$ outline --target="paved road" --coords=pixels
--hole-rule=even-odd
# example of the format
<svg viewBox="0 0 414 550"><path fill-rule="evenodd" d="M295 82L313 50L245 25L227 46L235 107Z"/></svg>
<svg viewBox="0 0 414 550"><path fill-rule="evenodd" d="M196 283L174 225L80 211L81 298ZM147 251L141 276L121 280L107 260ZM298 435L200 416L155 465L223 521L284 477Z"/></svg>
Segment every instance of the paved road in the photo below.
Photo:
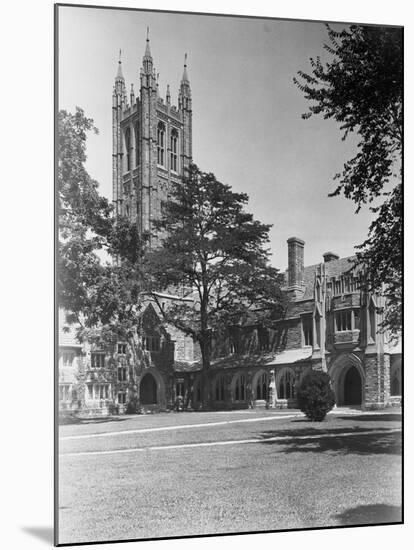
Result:
<svg viewBox="0 0 414 550"><path fill-rule="evenodd" d="M299 411L248 411L224 413L175 413L136 417L121 417L117 420L62 427L60 431L60 542L71 542L158 537L211 533L287 529L303 527L400 521L401 488L400 415L393 413L366 413L336 410L324 423L308 423Z"/></svg>

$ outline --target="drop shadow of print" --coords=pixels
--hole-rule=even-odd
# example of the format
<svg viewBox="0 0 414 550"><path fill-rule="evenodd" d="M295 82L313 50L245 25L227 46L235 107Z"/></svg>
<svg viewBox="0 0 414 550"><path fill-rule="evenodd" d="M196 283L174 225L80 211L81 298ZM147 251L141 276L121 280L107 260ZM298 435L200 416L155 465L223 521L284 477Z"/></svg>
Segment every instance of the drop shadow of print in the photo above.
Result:
<svg viewBox="0 0 414 550"><path fill-rule="evenodd" d="M51 545L53 545L53 539L54 531L53 527L49 526L39 527L25 527L27 526L21 528L23 532L24 532L34 537Z"/></svg>
<svg viewBox="0 0 414 550"><path fill-rule="evenodd" d="M401 506L390 505L386 504L374 504L370 505L363 505L350 508L341 513L334 516L333 517L339 520L342 525L364 525L371 524L394 523L402 523L403 521Z"/></svg>

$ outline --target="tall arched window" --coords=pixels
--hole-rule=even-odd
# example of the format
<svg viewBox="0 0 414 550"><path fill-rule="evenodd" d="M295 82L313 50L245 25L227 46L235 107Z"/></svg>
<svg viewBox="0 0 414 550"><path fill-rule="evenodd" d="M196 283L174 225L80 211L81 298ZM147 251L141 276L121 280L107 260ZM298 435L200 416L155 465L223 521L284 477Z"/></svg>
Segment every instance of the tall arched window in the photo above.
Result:
<svg viewBox="0 0 414 550"><path fill-rule="evenodd" d="M256 388L256 399L261 400L267 400L268 398L268 388L269 384L268 375L267 373L263 373L258 379L257 381Z"/></svg>
<svg viewBox="0 0 414 550"><path fill-rule="evenodd" d="M225 375L221 375L217 377L215 384L215 400L218 401L224 401L225 399Z"/></svg>
<svg viewBox="0 0 414 550"><path fill-rule="evenodd" d="M295 378L294 373L288 369L283 372L279 381L278 390L278 398L283 399L289 399L295 397Z"/></svg>
<svg viewBox="0 0 414 550"><path fill-rule="evenodd" d="M171 133L170 142L170 150L171 148L170 157L170 164L171 170L177 172L178 164L177 160L178 158L177 154L178 146L178 133L176 129L174 128Z"/></svg>
<svg viewBox="0 0 414 550"><path fill-rule="evenodd" d="M127 171L131 171L131 135L130 128L127 128L125 132L125 138L126 158L126 165Z"/></svg>
<svg viewBox="0 0 414 550"><path fill-rule="evenodd" d="M246 385L245 376L243 375L239 375L236 381L234 395L235 401L244 401L246 398Z"/></svg>
<svg viewBox="0 0 414 550"><path fill-rule="evenodd" d="M135 166L139 166L140 162L140 151L139 132L139 127L140 126L136 125L135 130Z"/></svg>
<svg viewBox="0 0 414 550"><path fill-rule="evenodd" d="M368 332L369 341L374 342L375 342L376 338L376 324L375 311L375 307L371 302L369 306L368 312L369 320L369 334Z"/></svg>
<svg viewBox="0 0 414 550"><path fill-rule="evenodd" d="M162 166L164 166L164 162L165 142L165 125L161 122L159 122L157 130L157 163Z"/></svg>

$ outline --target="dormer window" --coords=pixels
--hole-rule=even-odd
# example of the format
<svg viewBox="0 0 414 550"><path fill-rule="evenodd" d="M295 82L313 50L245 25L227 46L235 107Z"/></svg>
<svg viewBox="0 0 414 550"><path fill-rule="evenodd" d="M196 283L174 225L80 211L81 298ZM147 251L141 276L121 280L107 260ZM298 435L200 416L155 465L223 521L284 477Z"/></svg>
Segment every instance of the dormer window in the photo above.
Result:
<svg viewBox="0 0 414 550"><path fill-rule="evenodd" d="M312 346L313 344L313 322L312 315L304 315L306 316L302 316L302 341L304 346Z"/></svg>
<svg viewBox="0 0 414 550"><path fill-rule="evenodd" d="M337 295L341 294L341 280L338 280L334 282L334 294Z"/></svg>

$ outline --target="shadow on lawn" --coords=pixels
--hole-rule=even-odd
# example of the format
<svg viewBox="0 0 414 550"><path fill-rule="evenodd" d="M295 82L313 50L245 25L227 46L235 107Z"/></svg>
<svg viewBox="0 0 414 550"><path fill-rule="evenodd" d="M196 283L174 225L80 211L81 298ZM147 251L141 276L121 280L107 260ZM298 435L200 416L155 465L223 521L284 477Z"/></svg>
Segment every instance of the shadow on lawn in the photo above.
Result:
<svg viewBox="0 0 414 550"><path fill-rule="evenodd" d="M348 509L341 513L334 516L333 517L339 520L342 525L359 525L391 523L402 523L402 510L400 506L381 504L376 504L372 505L363 505Z"/></svg>
<svg viewBox="0 0 414 550"><path fill-rule="evenodd" d="M96 424L112 422L122 422L128 420L129 416L119 417L115 417L111 416L103 417L92 418L88 417L82 418L74 416L70 416L59 419L59 426L68 425L72 425L76 424L79 425Z"/></svg>
<svg viewBox="0 0 414 550"><path fill-rule="evenodd" d="M262 432L263 443L267 445L278 444L278 452L286 453L311 452L332 452L338 454L358 454L362 455L379 454L401 455L401 434L397 432L390 432L385 428L373 428L371 433L367 433L367 430L363 428L355 428L351 429L341 428L329 429L321 430L313 428L306 429L282 430L278 431L274 430L270 431ZM289 436L293 439L271 441L267 441L267 439L279 436ZM360 431L362 435L357 435Z"/></svg>
<svg viewBox="0 0 414 550"><path fill-rule="evenodd" d="M401 422L402 417L401 414L395 413L387 413L389 414L383 413L385 414L376 414L354 415L343 415L345 416L337 415L336 417L337 419L346 420L352 419L354 421L366 421L373 422L371 421L386 422Z"/></svg>

